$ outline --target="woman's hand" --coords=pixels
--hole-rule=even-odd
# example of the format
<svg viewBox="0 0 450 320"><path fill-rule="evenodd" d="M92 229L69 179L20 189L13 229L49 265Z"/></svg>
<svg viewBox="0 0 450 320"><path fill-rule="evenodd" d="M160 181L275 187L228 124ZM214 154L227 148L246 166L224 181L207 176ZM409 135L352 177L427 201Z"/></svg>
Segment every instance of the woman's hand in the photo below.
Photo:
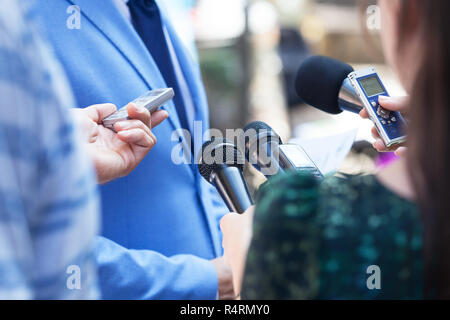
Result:
<svg viewBox="0 0 450 320"><path fill-rule="evenodd" d="M401 112L403 115L407 115L409 104L409 97L393 97L379 96L379 102L382 107L388 110ZM395 151L396 156L405 156L407 148L403 146L395 146L391 148L387 148L379 135L377 130L374 126L372 129L372 134L376 140L372 146L379 152L390 152ZM365 119L369 119L368 110L364 109L360 112L360 116Z"/></svg>
<svg viewBox="0 0 450 320"><path fill-rule="evenodd" d="M244 276L247 253L250 245L253 232L253 227L254 207L250 207L244 214L229 213L222 218L220 225L223 235L223 239L224 259L231 267L233 278L234 289L237 296L240 295L243 277Z"/></svg>
<svg viewBox="0 0 450 320"><path fill-rule="evenodd" d="M168 117L167 111L158 111L151 115L147 109L137 107L135 104L130 103L127 107L127 109L130 120L117 122L114 127L117 133L109 129L105 128L101 121L116 111L116 106L112 104L105 104L95 105L82 109L72 109L72 114L84 134L88 150L94 162L97 173L98 183L105 183L116 178L122 177L130 173L143 159L151 149L155 146L157 139L151 131L152 125L154 127L158 125Z"/></svg>

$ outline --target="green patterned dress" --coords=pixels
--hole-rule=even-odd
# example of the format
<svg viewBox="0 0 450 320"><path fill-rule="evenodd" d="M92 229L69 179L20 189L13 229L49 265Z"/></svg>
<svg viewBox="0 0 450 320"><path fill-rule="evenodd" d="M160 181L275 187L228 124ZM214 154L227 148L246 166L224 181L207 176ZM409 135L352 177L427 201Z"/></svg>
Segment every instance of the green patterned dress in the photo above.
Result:
<svg viewBox="0 0 450 320"><path fill-rule="evenodd" d="M257 199L254 236L249 253L242 295L245 299L423 299L422 227L419 212L414 204L394 194L383 186L374 176L361 176L329 177L320 183L312 177L297 173L275 177L260 189ZM379 268L379 272L368 269L371 265Z"/></svg>

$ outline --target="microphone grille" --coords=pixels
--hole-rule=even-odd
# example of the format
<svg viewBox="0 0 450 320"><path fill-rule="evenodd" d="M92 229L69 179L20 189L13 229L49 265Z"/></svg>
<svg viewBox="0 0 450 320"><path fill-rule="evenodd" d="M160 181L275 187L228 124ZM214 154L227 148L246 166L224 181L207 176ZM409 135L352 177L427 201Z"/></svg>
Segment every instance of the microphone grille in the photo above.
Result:
<svg viewBox="0 0 450 320"><path fill-rule="evenodd" d="M272 131L273 131L271 127L265 123L261 121L255 121L248 124L244 127L244 131L246 131L249 129L253 129L257 131L263 130Z"/></svg>
<svg viewBox="0 0 450 320"><path fill-rule="evenodd" d="M281 138L278 135L270 126L263 122L259 121L255 121L255 122L250 123L244 127L243 131L246 133L246 137L247 137L251 140L252 140L257 137L260 133L264 133L264 137L269 137L279 139L279 143L282 144ZM253 133L254 134L249 134L249 133Z"/></svg>
<svg viewBox="0 0 450 320"><path fill-rule="evenodd" d="M201 152L199 155L198 168L199 172L205 180L209 181L212 173L223 168L224 165L236 167L242 170L245 162L242 152L232 143L225 139L221 138L214 138L209 141L205 142L202 147Z"/></svg>
<svg viewBox="0 0 450 320"><path fill-rule="evenodd" d="M270 126L263 122L259 121L254 122L250 123L244 127L245 139L245 147L246 145L245 156L248 162L253 163L254 159L250 159L250 149L252 149L256 146L257 155L260 151L260 146L270 142L274 142L279 144L279 145L283 144L281 139L279 136Z"/></svg>

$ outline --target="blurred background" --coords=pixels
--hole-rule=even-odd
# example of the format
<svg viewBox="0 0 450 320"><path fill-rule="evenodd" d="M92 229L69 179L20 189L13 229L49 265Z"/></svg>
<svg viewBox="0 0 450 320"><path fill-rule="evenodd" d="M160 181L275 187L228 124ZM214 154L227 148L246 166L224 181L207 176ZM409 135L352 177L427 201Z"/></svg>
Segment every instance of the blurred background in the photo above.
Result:
<svg viewBox="0 0 450 320"><path fill-rule="evenodd" d="M227 128L241 128L251 121L258 120L266 122L282 136L283 141L299 141L321 137L326 140L328 136L356 130L356 140L350 152L339 166L339 171L345 173L372 173L389 155L379 155L371 146L372 138L370 133L371 123L352 114L342 114L338 116L331 116L303 104L296 95L294 89L295 74L302 61L311 54L325 55L350 63L355 69L370 65L376 66L391 95L404 95L404 91L390 69L385 65L379 39L380 16L376 1L350 0L166 0L170 5L178 31L193 55L200 63L210 105L211 127L223 130Z"/></svg>

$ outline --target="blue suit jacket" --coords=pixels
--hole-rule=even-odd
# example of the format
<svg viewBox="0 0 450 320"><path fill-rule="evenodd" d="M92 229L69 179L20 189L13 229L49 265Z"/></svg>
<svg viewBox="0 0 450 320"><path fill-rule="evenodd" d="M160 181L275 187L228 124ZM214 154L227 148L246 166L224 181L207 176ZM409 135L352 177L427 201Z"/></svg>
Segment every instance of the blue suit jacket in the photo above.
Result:
<svg viewBox="0 0 450 320"><path fill-rule="evenodd" d="M171 159L172 150L180 141L171 141L172 132L181 127L173 102L163 107L169 114L169 119L153 130L159 142L136 170L126 177L101 187L103 228L96 251L103 299L215 299L217 294L217 276L212 265L208 260L221 255L219 220L227 210L217 193L197 172L195 165L175 165ZM132 26L117 9L112 0L54 0L50 1L39 1L34 10L67 74L79 107L85 107L93 104L109 102L121 107L150 89L167 87L158 68L145 46ZM208 113L207 102L198 65L181 43L169 22L165 21L170 36L194 101L197 120L203 121L203 130L208 128ZM69 5L78 5L81 9L81 29L70 30L65 26L69 15L66 11ZM201 136L202 132L197 132L197 143L201 144Z"/></svg>

